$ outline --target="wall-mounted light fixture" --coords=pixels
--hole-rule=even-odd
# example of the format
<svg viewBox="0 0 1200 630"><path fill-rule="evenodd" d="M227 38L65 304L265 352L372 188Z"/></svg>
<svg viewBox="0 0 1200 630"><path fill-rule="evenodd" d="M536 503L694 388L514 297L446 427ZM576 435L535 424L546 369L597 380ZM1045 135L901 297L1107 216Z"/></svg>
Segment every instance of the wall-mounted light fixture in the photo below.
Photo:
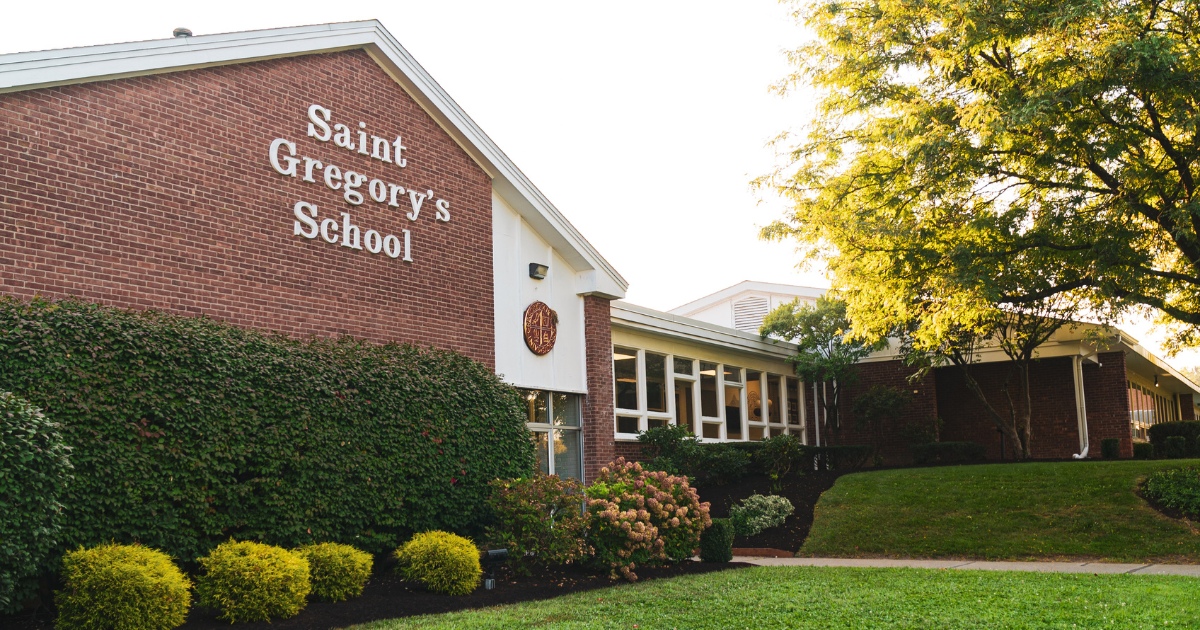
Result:
<svg viewBox="0 0 1200 630"><path fill-rule="evenodd" d="M548 265L536 263L529 263L529 276L534 279L540 280L545 279L548 269Z"/></svg>
<svg viewBox="0 0 1200 630"><path fill-rule="evenodd" d="M1154 386L1157 387L1159 386L1158 376L1157 373L1154 377Z"/></svg>

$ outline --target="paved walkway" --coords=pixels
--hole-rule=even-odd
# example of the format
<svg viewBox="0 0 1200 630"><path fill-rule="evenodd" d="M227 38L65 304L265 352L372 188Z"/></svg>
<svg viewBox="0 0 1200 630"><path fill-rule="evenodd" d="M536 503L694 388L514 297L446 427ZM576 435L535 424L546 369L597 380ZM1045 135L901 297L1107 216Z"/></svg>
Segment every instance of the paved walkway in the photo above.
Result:
<svg viewBox="0 0 1200 630"><path fill-rule="evenodd" d="M1139 564L1035 561L1031 562L893 559L796 558L770 558L743 556L734 556L733 561L766 566L818 566L841 567L907 567L911 568L1046 572L1071 573L1173 575L1200 577L1200 565Z"/></svg>

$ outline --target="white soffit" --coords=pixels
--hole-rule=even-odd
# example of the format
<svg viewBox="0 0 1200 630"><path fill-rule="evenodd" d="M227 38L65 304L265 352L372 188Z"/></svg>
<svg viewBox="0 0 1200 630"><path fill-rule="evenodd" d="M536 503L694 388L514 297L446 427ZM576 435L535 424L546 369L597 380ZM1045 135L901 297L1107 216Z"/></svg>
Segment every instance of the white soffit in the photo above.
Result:
<svg viewBox="0 0 1200 630"><path fill-rule="evenodd" d="M613 327L620 327L661 336L721 347L727 349L763 355L778 359L786 359L796 355L799 350L795 344L771 339L763 340L760 336L713 324L639 306L622 301L611 303L611 319Z"/></svg>
<svg viewBox="0 0 1200 630"><path fill-rule="evenodd" d="M321 53L363 49L419 103L493 179L493 188L578 271L590 272L587 293L615 299L623 298L629 284L546 198L377 20L175 38L129 43L0 55L0 94L58 86Z"/></svg>

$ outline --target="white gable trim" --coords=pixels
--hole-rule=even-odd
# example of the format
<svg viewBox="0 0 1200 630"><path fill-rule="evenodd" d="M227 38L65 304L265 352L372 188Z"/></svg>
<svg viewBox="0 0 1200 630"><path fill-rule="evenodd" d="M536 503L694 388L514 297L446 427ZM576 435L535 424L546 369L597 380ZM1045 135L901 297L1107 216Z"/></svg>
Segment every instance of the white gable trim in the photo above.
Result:
<svg viewBox="0 0 1200 630"><path fill-rule="evenodd" d="M579 272L592 272L586 293L611 298L623 298L629 284L566 219L377 20L287 28L46 51L0 55L0 94L71 84L123 78L295 56L363 48L394 79L454 138L493 180L493 188Z"/></svg>
<svg viewBox="0 0 1200 630"><path fill-rule="evenodd" d="M704 309L728 299L739 297L743 294L751 294L765 296L780 294L800 297L817 298L824 295L829 289L753 281L743 281L736 284L672 309L666 312L677 315L690 316Z"/></svg>

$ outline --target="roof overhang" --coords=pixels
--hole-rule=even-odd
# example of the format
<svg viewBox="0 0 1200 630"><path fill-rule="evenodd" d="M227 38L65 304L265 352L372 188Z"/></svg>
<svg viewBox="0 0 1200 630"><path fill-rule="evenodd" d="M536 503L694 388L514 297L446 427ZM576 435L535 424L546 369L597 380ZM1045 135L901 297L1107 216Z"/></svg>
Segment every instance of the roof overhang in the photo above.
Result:
<svg viewBox="0 0 1200 630"><path fill-rule="evenodd" d="M611 303L611 320L613 326L679 340L722 347L726 349L755 354L774 359L785 360L796 355L798 351L796 344L770 339L764 340L757 335L647 308L621 301Z"/></svg>
<svg viewBox="0 0 1200 630"><path fill-rule="evenodd" d="M537 233L548 242L577 270L589 278L585 293L615 299L624 297L628 283L589 243L379 22L365 21L177 38L140 42L0 55L0 94L65 85L140 76L314 54L363 49L410 95L414 98L493 180L493 189L510 204Z"/></svg>

